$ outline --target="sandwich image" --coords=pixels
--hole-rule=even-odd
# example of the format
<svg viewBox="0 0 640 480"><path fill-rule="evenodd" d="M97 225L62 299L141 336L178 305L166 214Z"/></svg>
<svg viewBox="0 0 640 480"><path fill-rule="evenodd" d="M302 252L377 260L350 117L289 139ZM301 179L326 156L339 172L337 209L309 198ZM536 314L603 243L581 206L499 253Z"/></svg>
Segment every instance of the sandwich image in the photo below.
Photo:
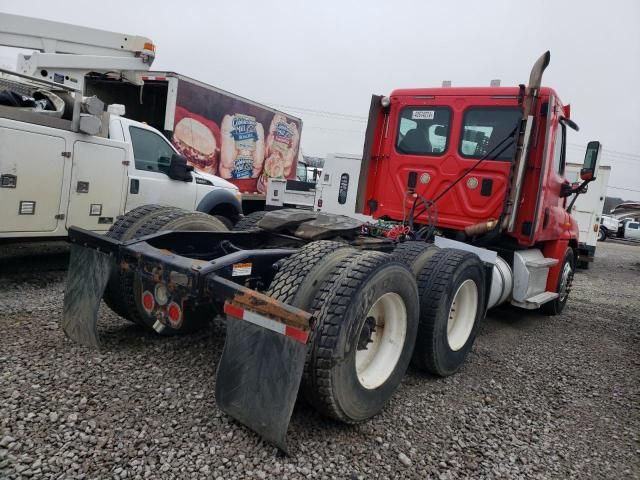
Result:
<svg viewBox="0 0 640 480"><path fill-rule="evenodd" d="M213 122L179 107L176 110L176 122L173 135L173 144L180 153L185 156L194 167L207 173L216 174L218 166L218 156L220 149L220 135L218 126Z"/></svg>

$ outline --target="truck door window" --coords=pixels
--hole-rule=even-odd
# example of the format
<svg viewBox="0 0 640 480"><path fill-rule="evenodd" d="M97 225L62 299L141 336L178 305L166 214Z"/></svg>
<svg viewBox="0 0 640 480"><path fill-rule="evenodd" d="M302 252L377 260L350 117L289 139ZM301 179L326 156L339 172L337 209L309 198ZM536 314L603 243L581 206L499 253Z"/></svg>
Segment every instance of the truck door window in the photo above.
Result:
<svg viewBox="0 0 640 480"><path fill-rule="evenodd" d="M500 108L483 107L466 109L463 120L463 131L459 148L460 155L466 158L481 158L489 154L488 160L496 160L511 161L514 154L515 142L505 139L514 133L522 114L520 108L512 108L504 107Z"/></svg>
<svg viewBox="0 0 640 480"><path fill-rule="evenodd" d="M451 111L446 107L439 107L421 106L419 107L406 107L401 110L396 140L396 149L400 154L440 156L447 150L450 127Z"/></svg>
<svg viewBox="0 0 640 480"><path fill-rule="evenodd" d="M308 181L307 174L307 170L306 165L301 162L300 161L297 165L296 170L297 170L296 175L298 181L302 181L306 182Z"/></svg>
<svg viewBox="0 0 640 480"><path fill-rule="evenodd" d="M134 153L135 168L141 170L168 173L170 162L174 152L166 140L157 134L151 131L131 126L129 129Z"/></svg>
<svg viewBox="0 0 640 480"><path fill-rule="evenodd" d="M556 137L555 142L553 163L554 171L562 176L564 174L565 166L565 153L566 131L566 127L560 123L556 131Z"/></svg>

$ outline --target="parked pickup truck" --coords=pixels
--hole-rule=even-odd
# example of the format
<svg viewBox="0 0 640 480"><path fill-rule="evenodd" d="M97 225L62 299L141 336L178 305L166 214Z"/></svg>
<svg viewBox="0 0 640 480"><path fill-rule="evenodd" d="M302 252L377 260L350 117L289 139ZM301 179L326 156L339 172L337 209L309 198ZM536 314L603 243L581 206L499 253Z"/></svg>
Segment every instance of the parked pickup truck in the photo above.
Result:
<svg viewBox="0 0 640 480"><path fill-rule="evenodd" d="M11 106L0 106L0 228L0 238L66 237L68 227L74 225L98 232L107 232L118 216L140 205L157 204L204 212L216 216L229 227L241 214L241 194L236 186L214 175L201 172L188 165L186 160L160 132L148 125L113 114L100 112L94 119L101 124L98 133L88 134L78 130L77 111L73 120ZM32 79L10 80L5 76L2 80L1 91L18 91L25 97L30 91L47 88L54 94L56 86ZM61 90L61 96L73 92Z"/></svg>

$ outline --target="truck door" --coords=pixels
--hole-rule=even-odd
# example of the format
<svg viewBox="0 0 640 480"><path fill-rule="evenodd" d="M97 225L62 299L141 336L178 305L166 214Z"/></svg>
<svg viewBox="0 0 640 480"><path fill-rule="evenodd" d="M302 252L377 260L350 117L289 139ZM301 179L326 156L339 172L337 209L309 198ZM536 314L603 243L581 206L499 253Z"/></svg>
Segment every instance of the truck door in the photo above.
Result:
<svg viewBox="0 0 640 480"><path fill-rule="evenodd" d="M71 176L71 185L66 220L66 226L76 226L95 231L107 231L121 212L121 207L124 202L124 194L126 183L126 167L124 163L126 156L125 147L94 143L95 137L91 143L83 141L75 141L73 149L73 156Z"/></svg>
<svg viewBox="0 0 640 480"><path fill-rule="evenodd" d="M0 127L0 232L52 232L57 229L61 198L63 192L66 142L63 137L54 136L4 127Z"/></svg>
<svg viewBox="0 0 640 480"><path fill-rule="evenodd" d="M134 167L129 169L129 185L126 206L127 211L138 206L146 204L161 204L179 207L191 210L195 209L196 193L196 185L194 180L188 181L174 180L168 177L169 166L172 157L176 152L166 139L154 130L131 125L128 129L127 133L133 149Z"/></svg>
<svg viewBox="0 0 640 480"><path fill-rule="evenodd" d="M625 238L637 240L640 240L640 223L636 222L628 222L625 228Z"/></svg>

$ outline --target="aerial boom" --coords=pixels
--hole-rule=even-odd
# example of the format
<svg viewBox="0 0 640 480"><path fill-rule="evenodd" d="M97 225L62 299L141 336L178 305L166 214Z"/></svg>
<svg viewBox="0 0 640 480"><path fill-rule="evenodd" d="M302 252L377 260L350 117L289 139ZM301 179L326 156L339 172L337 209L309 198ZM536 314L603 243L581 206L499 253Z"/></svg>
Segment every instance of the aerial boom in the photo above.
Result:
<svg viewBox="0 0 640 480"><path fill-rule="evenodd" d="M18 55L17 71L26 75L41 76L57 83L69 84L79 90L83 89L84 75L89 72L102 72L117 71L136 83L138 76L130 72L149 70L155 58L155 46L151 40L145 37L90 28L59 22L3 13L0 13L0 45L35 50L32 55Z"/></svg>

